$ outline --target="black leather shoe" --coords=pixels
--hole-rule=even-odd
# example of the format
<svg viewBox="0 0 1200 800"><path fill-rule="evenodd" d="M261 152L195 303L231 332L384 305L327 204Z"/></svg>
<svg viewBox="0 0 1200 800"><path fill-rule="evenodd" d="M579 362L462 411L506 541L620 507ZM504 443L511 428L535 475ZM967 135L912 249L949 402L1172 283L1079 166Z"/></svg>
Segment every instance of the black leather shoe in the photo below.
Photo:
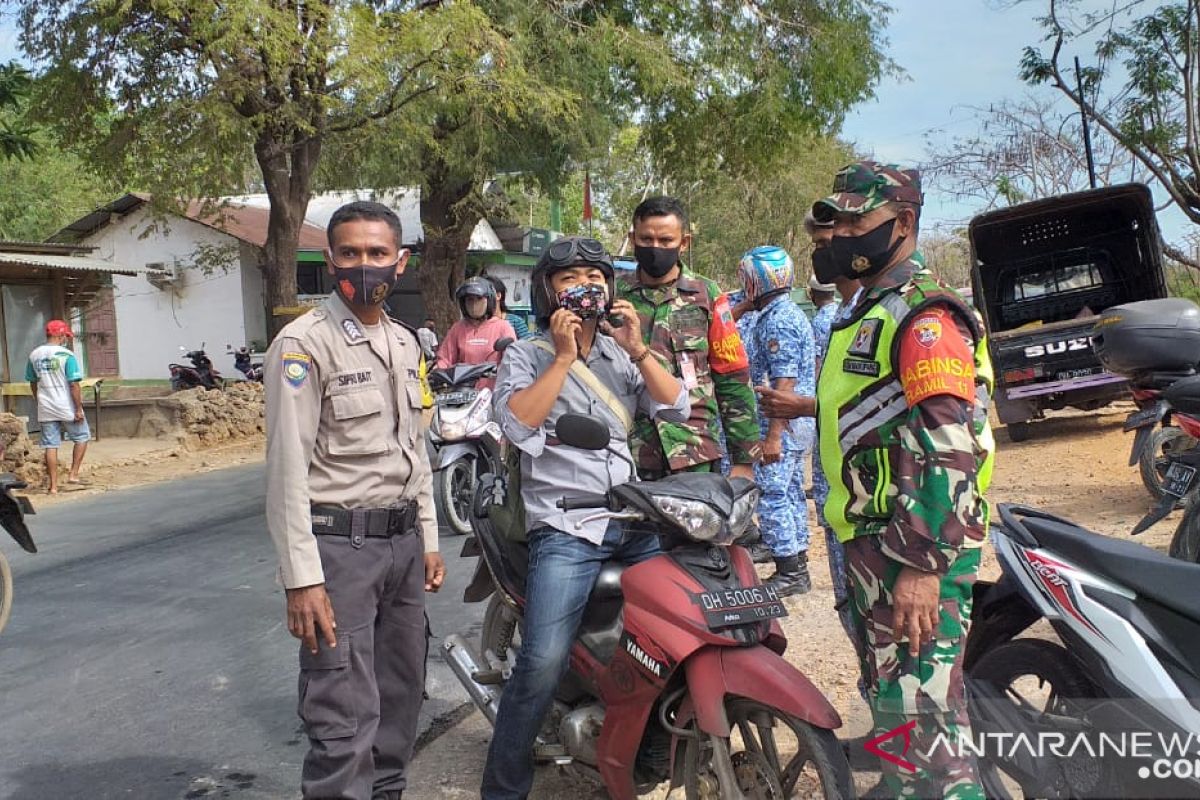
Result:
<svg viewBox="0 0 1200 800"><path fill-rule="evenodd" d="M773 588L780 597L804 594L811 590L811 580L808 572L806 552L801 552L795 556L775 559L777 568L776 573L767 579L765 583Z"/></svg>

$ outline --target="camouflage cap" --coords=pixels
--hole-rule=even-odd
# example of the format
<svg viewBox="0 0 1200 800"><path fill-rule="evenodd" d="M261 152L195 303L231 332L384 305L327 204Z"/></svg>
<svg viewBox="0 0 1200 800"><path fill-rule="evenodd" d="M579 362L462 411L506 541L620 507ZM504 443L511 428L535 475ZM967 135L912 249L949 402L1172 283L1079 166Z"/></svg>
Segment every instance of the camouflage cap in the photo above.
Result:
<svg viewBox="0 0 1200 800"><path fill-rule="evenodd" d="M893 201L922 204L922 197L919 172L914 169L905 169L893 164L880 164L871 160L865 160L844 166L835 176L831 194L813 204L812 213L817 221L830 221L836 213L845 212L856 214L865 214Z"/></svg>

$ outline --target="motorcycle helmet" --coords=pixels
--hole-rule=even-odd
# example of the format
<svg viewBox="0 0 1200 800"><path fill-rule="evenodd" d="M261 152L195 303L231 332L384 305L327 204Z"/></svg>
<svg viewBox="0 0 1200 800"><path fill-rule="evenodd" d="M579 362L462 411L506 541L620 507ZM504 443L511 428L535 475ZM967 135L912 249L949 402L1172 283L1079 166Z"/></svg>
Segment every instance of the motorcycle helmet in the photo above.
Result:
<svg viewBox="0 0 1200 800"><path fill-rule="evenodd" d="M497 300L495 290L491 283L483 278L475 277L469 279L459 286L455 293L456 300L461 314L464 319L471 319L466 310L466 298L483 298L487 300L485 316L481 319L490 319L495 313Z"/></svg>
<svg viewBox="0 0 1200 800"><path fill-rule="evenodd" d="M784 249L774 246L759 246L746 253L739 263L738 274L748 299L760 302L768 296L788 291L792 288L794 276L794 267L792 259Z"/></svg>
<svg viewBox="0 0 1200 800"><path fill-rule="evenodd" d="M531 297L534 313L540 327L547 327L550 317L558 308L558 299L550 284L550 278L554 273L570 267L581 266L596 267L604 273L609 302L615 299L615 273L611 257L605 250L603 244L595 239L587 237L571 236L556 240L543 252L531 274Z"/></svg>

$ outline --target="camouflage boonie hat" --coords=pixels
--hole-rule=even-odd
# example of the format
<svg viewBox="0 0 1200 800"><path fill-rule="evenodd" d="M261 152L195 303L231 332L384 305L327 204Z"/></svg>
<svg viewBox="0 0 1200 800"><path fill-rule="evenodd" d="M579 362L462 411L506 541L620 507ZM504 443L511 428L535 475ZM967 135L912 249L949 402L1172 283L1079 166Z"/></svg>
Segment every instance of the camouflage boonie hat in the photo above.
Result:
<svg viewBox="0 0 1200 800"><path fill-rule="evenodd" d="M813 217L818 221L830 221L837 212L865 214L893 201L922 204L922 197L919 171L912 169L904 169L894 164L880 164L871 160L865 160L844 166L835 176L831 194L815 203L812 208Z"/></svg>

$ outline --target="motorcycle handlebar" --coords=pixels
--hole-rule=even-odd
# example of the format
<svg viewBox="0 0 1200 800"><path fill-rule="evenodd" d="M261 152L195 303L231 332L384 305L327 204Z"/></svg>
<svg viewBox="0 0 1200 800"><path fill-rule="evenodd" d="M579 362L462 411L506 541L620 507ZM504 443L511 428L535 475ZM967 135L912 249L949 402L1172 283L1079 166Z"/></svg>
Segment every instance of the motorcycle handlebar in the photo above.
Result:
<svg viewBox="0 0 1200 800"><path fill-rule="evenodd" d="M556 503L557 507L563 510L570 510L600 508L607 508L608 504L608 498L606 494L600 493L588 493L583 495L570 498L564 497Z"/></svg>

